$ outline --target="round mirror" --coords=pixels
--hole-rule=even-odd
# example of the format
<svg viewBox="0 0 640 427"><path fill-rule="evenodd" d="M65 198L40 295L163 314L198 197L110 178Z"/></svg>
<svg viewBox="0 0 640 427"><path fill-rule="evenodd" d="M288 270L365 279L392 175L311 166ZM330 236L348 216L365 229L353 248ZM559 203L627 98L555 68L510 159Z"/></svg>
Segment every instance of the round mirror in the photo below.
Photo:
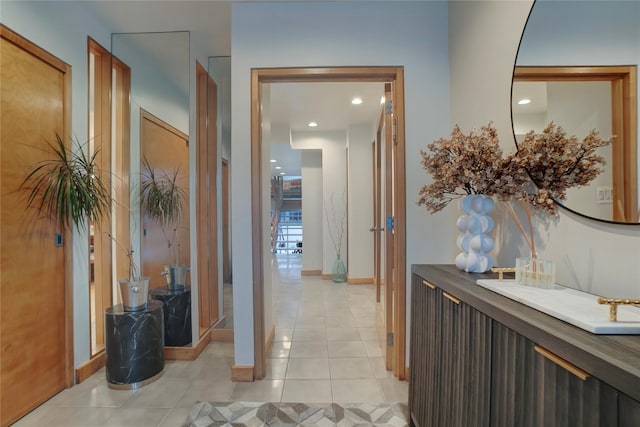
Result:
<svg viewBox="0 0 640 427"><path fill-rule="evenodd" d="M512 118L516 144L529 131L541 132L551 121L565 129L568 135L574 135L581 139L592 129L597 129L603 138L614 137L613 144L599 149L606 162L603 172L588 186L569 190L566 199L556 203L578 214L606 222L638 224L638 199L639 195L638 174L638 100L637 68L640 61L640 1L546 1L537 0L532 8L522 36L514 70L512 93Z"/></svg>

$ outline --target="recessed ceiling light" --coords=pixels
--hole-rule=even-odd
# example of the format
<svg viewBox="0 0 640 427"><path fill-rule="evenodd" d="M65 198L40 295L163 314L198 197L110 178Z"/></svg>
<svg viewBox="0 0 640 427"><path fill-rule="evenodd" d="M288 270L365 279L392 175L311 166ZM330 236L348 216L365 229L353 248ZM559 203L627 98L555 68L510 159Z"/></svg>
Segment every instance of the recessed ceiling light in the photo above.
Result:
<svg viewBox="0 0 640 427"><path fill-rule="evenodd" d="M351 103L355 105L359 105L362 104L363 101L362 100L360 97L356 97L352 99Z"/></svg>
<svg viewBox="0 0 640 427"><path fill-rule="evenodd" d="M310 127L317 127L318 125L317 123L312 121L313 122L309 122L308 125Z"/></svg>
<svg viewBox="0 0 640 427"><path fill-rule="evenodd" d="M280 166L276 166L275 169L278 170L282 169L282 167Z"/></svg>
<svg viewBox="0 0 640 427"><path fill-rule="evenodd" d="M271 159L270 161L271 163L275 163L278 161L274 159Z"/></svg>
<svg viewBox="0 0 640 427"><path fill-rule="evenodd" d="M519 106L520 105L525 105L531 103L531 100L526 98L524 98L518 101Z"/></svg>
<svg viewBox="0 0 640 427"><path fill-rule="evenodd" d="M380 103L381 105L385 103L385 96L382 96L380 100Z"/></svg>
<svg viewBox="0 0 640 427"><path fill-rule="evenodd" d="M285 175L285 172L280 172L280 175Z"/></svg>

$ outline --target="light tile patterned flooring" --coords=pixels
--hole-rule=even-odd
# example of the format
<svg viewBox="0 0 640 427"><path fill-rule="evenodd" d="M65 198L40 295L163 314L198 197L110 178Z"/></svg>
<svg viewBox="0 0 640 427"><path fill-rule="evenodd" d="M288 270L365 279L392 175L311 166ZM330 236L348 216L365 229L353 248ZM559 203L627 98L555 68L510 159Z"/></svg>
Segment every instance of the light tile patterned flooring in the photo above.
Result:
<svg viewBox="0 0 640 427"><path fill-rule="evenodd" d="M235 383L230 381L230 370L233 363L233 345L229 343L211 343L196 361L167 361L162 378L133 392L108 389L103 369L84 382L60 393L16 423L15 427L48 426L82 427L103 426L119 427L168 426L181 426L186 419L190 408L198 401L252 401L257 402L354 403L407 402L408 383L395 379L385 368L381 349L376 338L376 311L374 285L356 285L338 284L315 277L300 277L301 254L276 255L273 266L273 314L276 327L275 339L268 359L267 376L264 380L247 383Z"/></svg>

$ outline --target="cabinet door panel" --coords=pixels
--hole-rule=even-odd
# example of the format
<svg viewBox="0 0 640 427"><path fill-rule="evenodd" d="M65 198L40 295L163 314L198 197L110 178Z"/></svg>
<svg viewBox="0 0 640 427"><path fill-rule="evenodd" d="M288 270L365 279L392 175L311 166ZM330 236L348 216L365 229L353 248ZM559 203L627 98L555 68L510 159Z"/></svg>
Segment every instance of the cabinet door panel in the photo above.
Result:
<svg viewBox="0 0 640 427"><path fill-rule="evenodd" d="M439 291L424 285L419 277L413 275L412 288L411 331L410 364L409 407L413 424L421 426L438 426L440 397L439 387L440 383L439 372L439 367L442 362L440 347L441 347L441 311Z"/></svg>
<svg viewBox="0 0 640 427"><path fill-rule="evenodd" d="M613 426L617 424L617 391L606 384L593 377L582 380L554 362L535 352L534 343L494 321L493 332L493 365L491 426L541 426L549 427L558 426Z"/></svg>
<svg viewBox="0 0 640 427"><path fill-rule="evenodd" d="M585 380L580 379L562 367L538 354L539 364L541 371L539 377L543 382L540 402L544 416L543 423L549 426L564 426L571 425L593 427L617 424L617 398L618 394L616 390L594 377L590 377Z"/></svg>
<svg viewBox="0 0 640 427"><path fill-rule="evenodd" d="M490 426L490 404L492 349L492 320L487 316L465 304L461 304L460 314L461 318L460 342L461 380L459 384L458 396L460 401L459 426Z"/></svg>
<svg viewBox="0 0 640 427"><path fill-rule="evenodd" d="M411 351L411 370L409 408L415 425L426 426L488 426L490 420L491 350L491 319L464 303L457 303L445 297L440 289L430 287L414 276L412 292Z"/></svg>
<svg viewBox="0 0 640 427"><path fill-rule="evenodd" d="M618 401L619 427L637 427L640 422L640 402L632 399L625 394L619 393L618 397Z"/></svg>
<svg viewBox="0 0 640 427"><path fill-rule="evenodd" d="M491 398L491 425L497 427L528 426L536 425L538 414L534 412L536 394L533 380L535 367L533 357L534 353L533 344L520 335L496 322L493 323L493 333L492 352L493 356Z"/></svg>

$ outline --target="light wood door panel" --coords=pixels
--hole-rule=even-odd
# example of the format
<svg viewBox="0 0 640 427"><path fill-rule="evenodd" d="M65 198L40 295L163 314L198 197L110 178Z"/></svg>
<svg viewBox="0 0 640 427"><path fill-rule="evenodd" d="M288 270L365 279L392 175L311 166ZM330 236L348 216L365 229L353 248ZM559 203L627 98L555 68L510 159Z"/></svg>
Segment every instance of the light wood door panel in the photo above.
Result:
<svg viewBox="0 0 640 427"><path fill-rule="evenodd" d="M208 184L208 210L207 214L209 234L208 235L209 267L210 278L209 287L209 304L210 306L208 322L210 327L214 325L220 317L219 308L219 286L218 279L219 275L218 238L218 199L217 195L218 181L218 154L217 131L217 85L211 76L207 75L207 143L208 150L206 158L207 162Z"/></svg>
<svg viewBox="0 0 640 427"><path fill-rule="evenodd" d="M197 84L197 157L198 195L197 206L198 242L198 285L199 307L199 323L200 337L207 332L219 319L218 298L218 284L217 181L217 85L200 63L196 62Z"/></svg>
<svg viewBox="0 0 640 427"><path fill-rule="evenodd" d="M189 173L188 136L148 112L141 110L140 123L142 157L147 159L157 175L162 175L163 171L171 177L175 170L179 168L177 183L184 190L185 194L189 195ZM166 264L172 264L176 262L169 247L167 237L171 238L172 229L165 235L161 226L145 216L142 221L142 265L141 275L150 277L150 287L153 288L166 285L166 281L161 274ZM184 203L181 217L177 224L180 264L190 264L189 227L189 206L187 198Z"/></svg>
<svg viewBox="0 0 640 427"><path fill-rule="evenodd" d="M25 196L16 190L32 166L51 155L46 143L55 141L56 133L67 140L69 130L67 124L69 95L70 67L49 55L3 27L0 52L1 87L0 172L0 269L0 341L1 357L0 384L1 426L8 425L69 385L69 325L67 321L70 310L70 300L65 282L65 248L55 245L58 231L49 219L37 215L34 210L25 215Z"/></svg>

